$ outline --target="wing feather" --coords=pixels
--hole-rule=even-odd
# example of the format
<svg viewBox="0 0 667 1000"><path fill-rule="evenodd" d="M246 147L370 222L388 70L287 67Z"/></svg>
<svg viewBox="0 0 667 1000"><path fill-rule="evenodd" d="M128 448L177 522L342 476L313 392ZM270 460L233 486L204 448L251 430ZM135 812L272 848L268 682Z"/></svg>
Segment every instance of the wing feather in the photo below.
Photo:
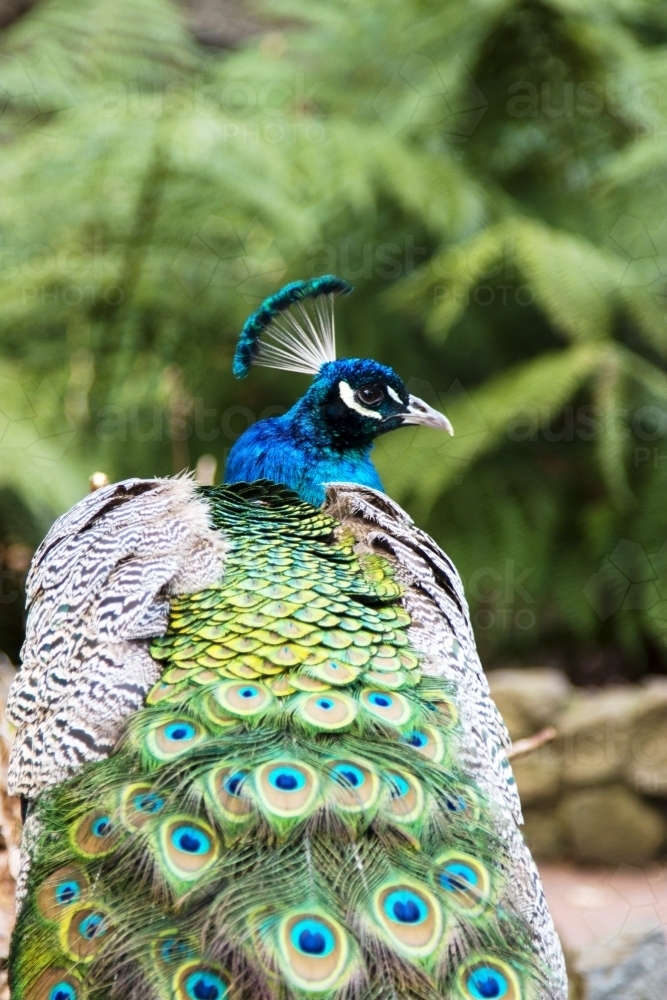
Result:
<svg viewBox="0 0 667 1000"><path fill-rule="evenodd" d="M210 526L207 506L190 479L125 480L94 492L56 522L36 552L27 582L28 616L21 668L10 690L6 716L17 729L8 774L9 793L31 798L50 785L65 779L79 765L108 756L115 744L122 720L142 706L147 692L159 676L160 666L149 654L149 640L166 632L170 595L201 590L217 582L222 575L225 544L221 534Z"/></svg>

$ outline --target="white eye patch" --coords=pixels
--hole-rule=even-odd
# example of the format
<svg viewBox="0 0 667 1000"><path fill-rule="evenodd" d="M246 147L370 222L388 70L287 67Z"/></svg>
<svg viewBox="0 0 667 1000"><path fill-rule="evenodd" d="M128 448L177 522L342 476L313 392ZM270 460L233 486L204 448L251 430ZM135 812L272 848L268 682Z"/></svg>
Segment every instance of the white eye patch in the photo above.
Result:
<svg viewBox="0 0 667 1000"><path fill-rule="evenodd" d="M396 402L403 405L403 401L395 390L391 386L387 385L386 389L389 396Z"/></svg>
<svg viewBox="0 0 667 1000"><path fill-rule="evenodd" d="M344 381L339 381L339 392L342 400L349 408L354 410L364 416L382 421L382 415L359 404L354 397L354 392L350 385Z"/></svg>

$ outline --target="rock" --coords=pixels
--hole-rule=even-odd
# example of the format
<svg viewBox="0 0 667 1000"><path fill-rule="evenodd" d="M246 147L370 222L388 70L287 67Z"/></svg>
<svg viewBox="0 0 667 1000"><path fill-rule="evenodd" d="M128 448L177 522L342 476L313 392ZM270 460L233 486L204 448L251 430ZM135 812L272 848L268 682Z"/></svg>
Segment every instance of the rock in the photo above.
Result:
<svg viewBox="0 0 667 1000"><path fill-rule="evenodd" d="M558 795L561 786L562 756L558 748L552 744L548 744L512 762L512 767L521 801L524 806L553 799Z"/></svg>
<svg viewBox="0 0 667 1000"><path fill-rule="evenodd" d="M611 781L621 776L630 761L636 716L644 701L645 693L640 687L623 686L594 692L579 692L554 722L559 734L557 744L563 756L563 783L573 786L595 785Z"/></svg>
<svg viewBox="0 0 667 1000"><path fill-rule="evenodd" d="M641 865L654 858L667 837L667 822L659 811L644 802L631 790L619 783L600 788L593 788L570 792L560 802L557 812L571 847L571 852L577 861L616 865L622 863Z"/></svg>
<svg viewBox="0 0 667 1000"><path fill-rule="evenodd" d="M667 797L667 678L651 678L645 683L642 699L637 711L628 760L624 770L624 775L629 784L642 793L656 796Z"/></svg>
<svg viewBox="0 0 667 1000"><path fill-rule="evenodd" d="M529 668L521 669L507 668L489 672L487 676L493 698L507 726L513 740L529 736L550 723L567 702L572 690L568 680L562 672L549 668Z"/></svg>
<svg viewBox="0 0 667 1000"><path fill-rule="evenodd" d="M650 931L626 931L610 945L587 949L585 953L576 960L576 970L583 983L586 1000L659 1000L667 995L667 945L663 929L657 928Z"/></svg>
<svg viewBox="0 0 667 1000"><path fill-rule="evenodd" d="M533 856L540 861L555 861L563 858L567 852L567 840L560 817L552 810L530 808L524 811L524 824L523 833Z"/></svg>

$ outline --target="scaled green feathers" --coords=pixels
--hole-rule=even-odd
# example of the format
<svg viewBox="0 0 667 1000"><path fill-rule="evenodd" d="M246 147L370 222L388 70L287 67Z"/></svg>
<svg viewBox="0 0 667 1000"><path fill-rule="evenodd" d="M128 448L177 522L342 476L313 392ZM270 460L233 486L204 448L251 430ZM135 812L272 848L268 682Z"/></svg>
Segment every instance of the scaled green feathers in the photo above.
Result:
<svg viewBox="0 0 667 1000"><path fill-rule="evenodd" d="M14 1000L101 1000L136 997L148 1000L274 1000L309 996L366 1000L529 1000L543 994L544 975L531 951L529 930L518 915L496 904L509 874L505 850L490 820L494 808L457 766L458 713L455 694L444 681L421 675L420 660L407 638L410 623L389 558L354 554L353 539L337 521L277 486L260 483L204 489L215 524L230 542L221 584L172 601L168 632L150 650L165 668L144 709L132 716L114 754L40 796L36 811L38 826L26 897L14 937L11 963Z"/></svg>

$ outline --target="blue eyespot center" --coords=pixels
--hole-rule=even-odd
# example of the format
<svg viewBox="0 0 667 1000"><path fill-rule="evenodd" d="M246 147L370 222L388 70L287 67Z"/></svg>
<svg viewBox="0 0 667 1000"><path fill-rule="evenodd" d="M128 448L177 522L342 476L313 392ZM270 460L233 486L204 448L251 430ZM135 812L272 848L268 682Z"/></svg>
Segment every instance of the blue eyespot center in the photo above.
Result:
<svg viewBox="0 0 667 1000"><path fill-rule="evenodd" d="M424 733L417 731L413 731L404 738L405 743L416 748L422 748L428 744L428 737Z"/></svg>
<svg viewBox="0 0 667 1000"><path fill-rule="evenodd" d="M281 791L292 792L301 790L306 785L306 780L303 774L295 768L285 767L278 767L269 773L269 782L275 788Z"/></svg>
<svg viewBox="0 0 667 1000"><path fill-rule="evenodd" d="M164 730L165 737L169 740L178 742L192 739L196 733L195 727L191 724L187 722L178 722L167 725Z"/></svg>
<svg viewBox="0 0 667 1000"><path fill-rule="evenodd" d="M247 699L257 697L259 693L257 689L251 686L247 686L240 689L239 694L242 698Z"/></svg>
<svg viewBox="0 0 667 1000"><path fill-rule="evenodd" d="M241 793L241 788L246 775L242 772L235 772L226 779L224 783L224 788L227 793L233 796L239 796Z"/></svg>
<svg viewBox="0 0 667 1000"><path fill-rule="evenodd" d="M344 763L336 765L333 769L334 776L339 783L343 785L350 785L357 788L364 784L365 778L361 769L352 764Z"/></svg>
<svg viewBox="0 0 667 1000"><path fill-rule="evenodd" d="M397 923L414 925L422 922L428 917L428 907L422 898L409 890L401 889L389 893L384 901L384 911L390 919Z"/></svg>
<svg viewBox="0 0 667 1000"><path fill-rule="evenodd" d="M112 824L109 816L105 816L99 817L93 822L91 829L94 836L102 838L108 836L112 831Z"/></svg>
<svg viewBox="0 0 667 1000"><path fill-rule="evenodd" d="M469 994L476 1000L499 1000L507 994L509 987L508 979L495 968L484 966L476 968L469 976L466 985Z"/></svg>
<svg viewBox="0 0 667 1000"><path fill-rule="evenodd" d="M70 984L65 981L61 981L54 985L49 992L48 996L48 1000L76 1000L77 995L76 991Z"/></svg>
<svg viewBox="0 0 667 1000"><path fill-rule="evenodd" d="M188 826L183 826L176 829L172 835L172 842L177 849L186 853L193 854L206 854L211 848L211 841L204 831L194 827Z"/></svg>
<svg viewBox="0 0 667 1000"><path fill-rule="evenodd" d="M376 707L385 708L389 707L393 704L393 700L390 695L373 692L369 697L369 702Z"/></svg>
<svg viewBox="0 0 667 1000"><path fill-rule="evenodd" d="M326 947L326 942L324 936L318 931L313 932L307 928L301 932L299 936L299 943L301 950L309 954L322 955Z"/></svg>
<svg viewBox="0 0 667 1000"><path fill-rule="evenodd" d="M447 891L451 892L464 891L477 885L479 881L478 873L470 866L460 862L451 862L446 864L444 870L439 877L440 885Z"/></svg>
<svg viewBox="0 0 667 1000"><path fill-rule="evenodd" d="M162 960L169 963L177 960L179 961L190 957L193 952L191 945L186 941L182 939L172 938L168 938L161 944L160 953Z"/></svg>
<svg viewBox="0 0 667 1000"><path fill-rule="evenodd" d="M159 812L164 807L164 799L154 793L139 794L134 799L134 805L137 810L145 813L152 814Z"/></svg>
<svg viewBox="0 0 667 1000"><path fill-rule="evenodd" d="M390 773L388 776L391 788L391 798L400 798L404 796L409 792L410 788L408 781L401 775L394 773Z"/></svg>
<svg viewBox="0 0 667 1000"><path fill-rule="evenodd" d="M222 1000L227 991L226 986L222 979L214 973L199 971L188 976L185 985L187 995L193 1000Z"/></svg>
<svg viewBox="0 0 667 1000"><path fill-rule="evenodd" d="M324 710L330 710L334 708L334 703L331 699L327 698L319 698L316 703L318 707Z"/></svg>
<svg viewBox="0 0 667 1000"><path fill-rule="evenodd" d="M454 798L447 798L445 802L447 809L452 812L460 812L465 810L466 806L465 800L460 796Z"/></svg>
<svg viewBox="0 0 667 1000"><path fill-rule="evenodd" d="M322 921L312 918L307 918L299 921L292 927L290 937L295 948L304 954L319 958L325 957L331 953L335 946L335 938L329 927Z"/></svg>
<svg viewBox="0 0 667 1000"><path fill-rule="evenodd" d="M61 905L67 905L77 900L80 896L81 892L79 883L75 880L68 880L61 883L56 887L55 894L56 902Z"/></svg>
<svg viewBox="0 0 667 1000"><path fill-rule="evenodd" d="M91 940L96 937L101 936L106 932L103 915L99 913L93 913L82 920L79 925L79 931L82 937Z"/></svg>

